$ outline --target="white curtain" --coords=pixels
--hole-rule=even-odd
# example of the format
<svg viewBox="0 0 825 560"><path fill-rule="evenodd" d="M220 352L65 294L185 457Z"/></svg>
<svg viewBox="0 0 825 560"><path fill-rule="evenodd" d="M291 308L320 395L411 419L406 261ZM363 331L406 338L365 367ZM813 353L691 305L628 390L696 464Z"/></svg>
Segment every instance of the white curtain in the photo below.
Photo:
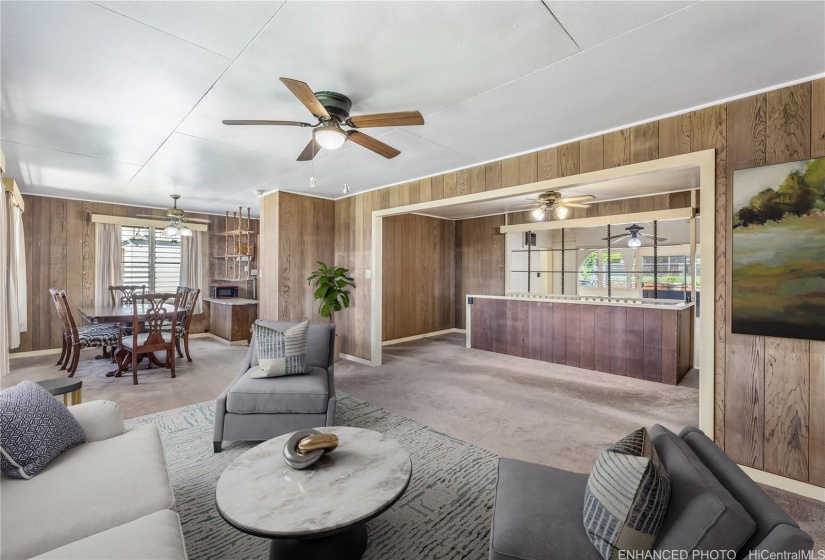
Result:
<svg viewBox="0 0 825 560"><path fill-rule="evenodd" d="M12 247L14 254L10 256L10 261L13 261L10 266L10 275L16 276L16 289L19 331L23 332L27 331L27 288L26 265L25 245L23 225L23 212L20 207L13 203L9 205L12 211L12 227L14 231L14 241Z"/></svg>
<svg viewBox="0 0 825 560"><path fill-rule="evenodd" d="M10 253L11 239L9 232L9 219L7 209L7 193L0 188L0 224L0 260L0 296L3 300L0 304L0 374L5 375L9 373L9 352L10 344L9 303L11 300L8 291L8 277L7 273Z"/></svg>
<svg viewBox="0 0 825 560"><path fill-rule="evenodd" d="M199 314L203 312L202 299L204 296L204 263L206 243L206 232L194 231L192 236L184 236L180 237L181 243L180 285L187 287L200 289L201 293L193 310L193 314Z"/></svg>
<svg viewBox="0 0 825 560"><path fill-rule="evenodd" d="M108 288L114 285L122 285L122 265L121 226L116 224L96 223L95 279L95 306L110 305L111 301Z"/></svg>

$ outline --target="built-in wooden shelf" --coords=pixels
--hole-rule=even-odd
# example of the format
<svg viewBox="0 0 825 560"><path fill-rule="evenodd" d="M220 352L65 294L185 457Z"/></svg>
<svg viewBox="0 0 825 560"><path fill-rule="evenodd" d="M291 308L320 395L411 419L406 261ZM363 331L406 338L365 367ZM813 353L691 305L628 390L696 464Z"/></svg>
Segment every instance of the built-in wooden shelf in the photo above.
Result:
<svg viewBox="0 0 825 560"><path fill-rule="evenodd" d="M225 236L248 235L254 235L257 233L252 230L241 230L237 229L239 230L234 230L216 233L211 234L213 235L222 237Z"/></svg>

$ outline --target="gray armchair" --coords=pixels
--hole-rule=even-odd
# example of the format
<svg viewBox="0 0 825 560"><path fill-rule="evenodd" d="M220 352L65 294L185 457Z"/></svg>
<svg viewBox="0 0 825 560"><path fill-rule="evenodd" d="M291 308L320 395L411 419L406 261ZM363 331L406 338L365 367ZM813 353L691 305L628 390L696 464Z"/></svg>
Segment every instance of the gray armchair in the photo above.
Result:
<svg viewBox="0 0 825 560"><path fill-rule="evenodd" d="M334 425L336 398L334 380L334 361L333 350L335 335L335 325L311 323L308 331L307 364L311 370L308 374L259 379L250 378L250 373L258 364L255 342L253 337L245 360L237 376L216 400L214 427L214 451L220 453L223 441L261 441L302 429ZM299 323L258 320L257 324L283 331Z"/></svg>

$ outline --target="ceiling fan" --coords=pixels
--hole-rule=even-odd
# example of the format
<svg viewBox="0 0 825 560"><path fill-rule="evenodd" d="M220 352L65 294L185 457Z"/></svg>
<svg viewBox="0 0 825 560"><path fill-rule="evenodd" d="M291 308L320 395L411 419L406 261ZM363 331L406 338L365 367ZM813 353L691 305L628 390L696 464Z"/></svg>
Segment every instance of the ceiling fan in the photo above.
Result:
<svg viewBox="0 0 825 560"><path fill-rule="evenodd" d="M619 234L611 236L608 238L601 238L604 240L609 240L618 242L628 238L628 247L635 248L642 246L641 236L655 238L656 242L666 241L666 238L660 237L655 237L651 234L641 233L645 228L634 223L625 229L628 233Z"/></svg>
<svg viewBox="0 0 825 560"><path fill-rule="evenodd" d="M168 237L192 236L192 230L184 224L186 222L210 224L210 220L204 219L186 217L184 211L177 208L177 201L181 196L177 194L169 195L173 200L173 207L166 210L166 217L170 219L170 223L164 229L162 234ZM153 218L157 218L157 216L144 214L137 214L136 217Z"/></svg>
<svg viewBox="0 0 825 560"><path fill-rule="evenodd" d="M561 193L557 191L547 191L539 195L538 200L541 205L532 212L533 217L537 220L541 220L553 210L558 219L564 219L568 216L569 208L587 208L588 204L583 203L586 201L594 200L596 196L590 195L582 195L565 198L562 198Z"/></svg>
<svg viewBox="0 0 825 560"><path fill-rule="evenodd" d="M396 157L400 151L372 137L357 130L348 130L342 127L357 129L375 127L424 125L424 119L419 111L409 111L353 116L349 114L353 102L346 96L337 92L325 91L314 92L306 83L281 76L280 80L318 120L316 124L294 121L257 120L222 120L224 125L270 125L308 127L313 128L313 137L298 157L297 161L311 161L323 147L332 150L340 148L348 139L388 159Z"/></svg>

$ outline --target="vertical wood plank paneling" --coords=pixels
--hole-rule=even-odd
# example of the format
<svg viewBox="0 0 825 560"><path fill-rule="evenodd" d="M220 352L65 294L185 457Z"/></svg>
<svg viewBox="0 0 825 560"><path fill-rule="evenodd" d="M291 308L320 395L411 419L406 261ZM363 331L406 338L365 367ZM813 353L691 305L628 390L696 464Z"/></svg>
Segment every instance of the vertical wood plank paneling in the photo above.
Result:
<svg viewBox="0 0 825 560"><path fill-rule="evenodd" d="M555 322L555 308L553 303L548 303L542 306L541 317L542 332L541 351L541 360L547 362L555 362L553 353L555 336L554 332Z"/></svg>
<svg viewBox="0 0 825 560"><path fill-rule="evenodd" d="M456 180L456 187L455 196L462 196L469 193L468 186L468 169L463 169L456 172L457 179Z"/></svg>
<svg viewBox="0 0 825 560"><path fill-rule="evenodd" d="M658 121L659 127L659 157L662 158L689 153L691 150L691 113L686 113Z"/></svg>
<svg viewBox="0 0 825 560"><path fill-rule="evenodd" d="M501 161L496 161L485 165L485 189L487 191L500 189L502 186L502 165Z"/></svg>
<svg viewBox="0 0 825 560"><path fill-rule="evenodd" d="M440 200L445 198L444 179L444 175L438 175L433 177L432 178L432 200Z"/></svg>
<svg viewBox="0 0 825 560"><path fill-rule="evenodd" d="M659 127L658 122L651 122L630 128L630 163L638 163L659 158Z"/></svg>
<svg viewBox="0 0 825 560"><path fill-rule="evenodd" d="M544 340L542 335L543 327L543 322L542 317L544 308L537 302L527 302L528 310L528 317L527 321L528 327L528 332L527 357L531 359L542 360L542 349L544 345Z"/></svg>
<svg viewBox="0 0 825 560"><path fill-rule="evenodd" d="M595 342L594 346L595 354L595 370L610 373L611 355L610 327L611 323L610 310L610 306L598 305L595 308Z"/></svg>
<svg viewBox="0 0 825 560"><path fill-rule="evenodd" d="M662 334L663 322L662 311L658 309L652 309L646 308L643 313L644 325L644 379L652 381L663 381L662 376Z"/></svg>
<svg viewBox="0 0 825 560"><path fill-rule="evenodd" d="M533 152L519 156L518 157L518 184L522 185L532 183L537 181L537 175L538 169L537 156L537 152Z"/></svg>
<svg viewBox="0 0 825 560"><path fill-rule="evenodd" d="M569 144L564 145L557 148L558 162L559 176L563 177L575 175L580 173L580 158L579 144L577 141Z"/></svg>
<svg viewBox="0 0 825 560"><path fill-rule="evenodd" d="M691 151L714 148L716 153L716 182L715 225L716 259L713 265L715 270L715 294L713 328L714 332L714 402L714 417L718 419L724 418L726 336L727 330L727 290L728 274L726 258L730 225L728 211L730 194L728 188L727 165L727 113L725 104L695 111L691 115ZM716 420L714 440L724 450L724 422Z"/></svg>
<svg viewBox="0 0 825 560"><path fill-rule="evenodd" d="M765 382L765 337L731 334L727 341L728 353L726 390L729 394L725 401L726 446L725 452L738 463L756 468L763 469L765 410L764 406Z"/></svg>
<svg viewBox="0 0 825 560"><path fill-rule="evenodd" d="M558 151L557 148L549 148L538 151L537 154L537 179L541 181L542 180L550 179L559 177Z"/></svg>
<svg viewBox="0 0 825 560"><path fill-rule="evenodd" d="M502 176L501 184L502 188L514 186L519 184L518 179L518 158L516 157L501 160L501 178Z"/></svg>
<svg viewBox="0 0 825 560"><path fill-rule="evenodd" d="M596 306L592 305L581 305L579 311L579 367L592 370L595 369L595 312Z"/></svg>
<svg viewBox="0 0 825 560"><path fill-rule="evenodd" d="M812 82L811 87L811 140L810 157L825 157L825 77Z"/></svg>
<svg viewBox="0 0 825 560"><path fill-rule="evenodd" d="M626 375L634 378L643 379L645 370L644 353L644 309L637 307L627 307L626 327L627 333L626 344L627 352Z"/></svg>
<svg viewBox="0 0 825 560"><path fill-rule="evenodd" d="M411 214L383 218L382 340L392 340L454 328L454 276L456 233L453 221Z"/></svg>
<svg viewBox="0 0 825 560"><path fill-rule="evenodd" d="M552 340L548 340L547 343L552 345L553 349L552 358L552 363L562 364L566 364L566 306L562 304L554 304L553 313Z"/></svg>
<svg viewBox="0 0 825 560"><path fill-rule="evenodd" d="M456 172L452 172L444 175L443 181L444 187L444 198L451 198L457 196L457 176Z"/></svg>
<svg viewBox="0 0 825 560"><path fill-rule="evenodd" d="M595 137L582 140L579 142L580 148L580 171L584 173L592 171L600 170L604 168L604 137L601 135Z"/></svg>
<svg viewBox="0 0 825 560"><path fill-rule="evenodd" d="M498 233L498 228L504 224L504 215L456 221L455 277L456 281L455 314L455 328L465 328L466 296L471 294L482 295L504 295L504 261L505 255L504 236Z"/></svg>
<svg viewBox="0 0 825 560"><path fill-rule="evenodd" d="M627 308L623 307L609 307L609 337L610 359L609 372L618 375L626 375L627 367L626 359L627 353L627 342L626 338L627 332Z"/></svg>
<svg viewBox="0 0 825 560"><path fill-rule="evenodd" d="M810 341L810 411L809 440L809 481L820 486L825 486L825 341Z"/></svg>
<svg viewBox="0 0 825 560"><path fill-rule="evenodd" d="M765 434L764 467L767 471L803 481L808 481L810 377L810 341L780 339L767 337L765 343Z"/></svg>
<svg viewBox="0 0 825 560"><path fill-rule="evenodd" d="M528 330L529 326L527 306L528 302L524 301L506 300L505 305L507 325L506 328L506 333L502 333L507 340L507 354L522 357L527 357L528 353Z"/></svg>
<svg viewBox="0 0 825 560"><path fill-rule="evenodd" d="M768 116L767 129L767 158L769 164L790 161L809 157L811 145L811 83L809 82L772 91L767 93Z"/></svg>
<svg viewBox="0 0 825 560"><path fill-rule="evenodd" d="M630 164L630 132L628 128L604 134L604 168L610 168Z"/></svg>
<svg viewBox="0 0 825 560"><path fill-rule="evenodd" d="M564 328L565 338L565 362L567 366L580 367L580 305L565 305L565 324Z"/></svg>
<svg viewBox="0 0 825 560"><path fill-rule="evenodd" d="M678 313L674 312L666 312L660 311L661 321L661 336L660 340L661 348L661 366L659 369L662 383L673 385L677 385L679 380L679 373L677 369L678 327Z"/></svg>
<svg viewBox="0 0 825 560"><path fill-rule="evenodd" d="M728 159L731 166L751 167L766 164L766 130L767 94L760 94L728 103L727 127Z"/></svg>

